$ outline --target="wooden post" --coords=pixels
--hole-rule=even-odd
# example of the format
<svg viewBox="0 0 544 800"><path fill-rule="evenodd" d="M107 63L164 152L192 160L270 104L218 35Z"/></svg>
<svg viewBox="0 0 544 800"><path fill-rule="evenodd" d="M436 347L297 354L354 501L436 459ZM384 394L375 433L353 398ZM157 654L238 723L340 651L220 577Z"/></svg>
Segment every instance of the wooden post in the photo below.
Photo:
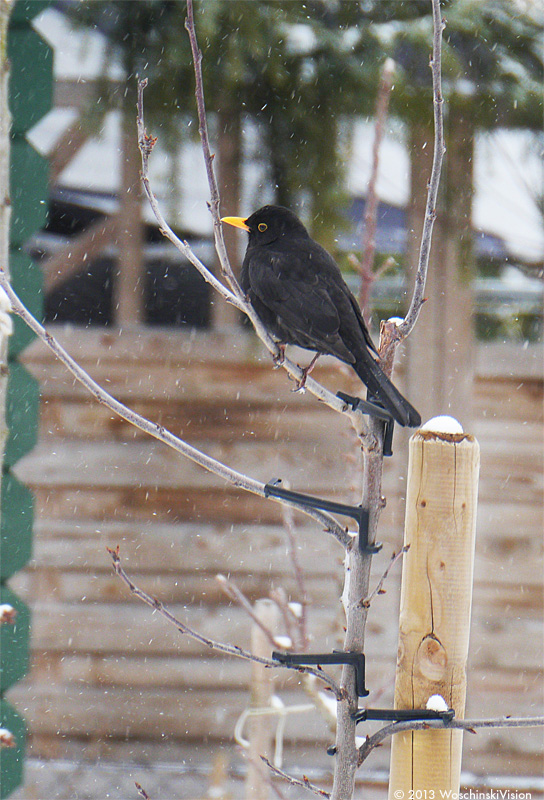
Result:
<svg viewBox="0 0 544 800"><path fill-rule="evenodd" d="M114 290L114 320L119 327L126 328L144 322L145 312L145 284L144 233L141 215L141 184L140 177L141 159L134 127L133 114L134 103L125 107L122 120L121 173L121 184L119 194L119 208L116 222L118 249L118 262Z"/></svg>
<svg viewBox="0 0 544 800"><path fill-rule="evenodd" d="M249 755L249 762L246 780L245 795L248 800L266 800L269 796L269 782L260 755L271 757L273 724L270 717L256 716L248 719ZM262 708L270 706L273 690L274 676L273 671L258 663L252 663L251 688L250 704L252 708ZM256 616L268 630L274 634L278 625L279 613L277 605L271 600L264 598L256 601L254 608ZM251 633L251 651L255 655L270 659L272 649L270 641L260 626L254 623Z"/></svg>
<svg viewBox="0 0 544 800"><path fill-rule="evenodd" d="M405 531L405 543L409 548L403 563L399 635L399 646L395 692L395 707L401 709L425 708L428 698L439 693L458 718L464 717L466 686L466 667L470 625L479 461L479 445L472 435L461 433L444 433L429 430L433 420L410 438ZM389 799L408 800L418 792L434 791L436 797L459 793L461 762L462 730L422 730L394 735L392 743Z"/></svg>

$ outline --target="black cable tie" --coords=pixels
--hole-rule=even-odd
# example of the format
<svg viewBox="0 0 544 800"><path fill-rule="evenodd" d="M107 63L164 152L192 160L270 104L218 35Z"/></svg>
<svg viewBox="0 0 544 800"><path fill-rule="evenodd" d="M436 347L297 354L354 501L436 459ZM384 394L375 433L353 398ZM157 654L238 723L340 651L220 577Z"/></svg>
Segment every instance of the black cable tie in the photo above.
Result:
<svg viewBox="0 0 544 800"><path fill-rule="evenodd" d="M292 501L304 506L342 515L352 518L358 523L359 531L359 549L361 553L378 553L382 547L382 543L368 544L369 514L368 510L360 506L347 505L284 489L279 485L282 479L277 479L267 483L264 487L265 498L271 496Z"/></svg>
<svg viewBox="0 0 544 800"><path fill-rule="evenodd" d="M454 719L455 715L454 709L448 709L444 711L438 711L430 709L360 709L351 716L356 723L369 720L376 720L396 722L409 721L421 721L437 719L448 722Z"/></svg>
<svg viewBox="0 0 544 800"><path fill-rule="evenodd" d="M312 654L302 653L304 654L285 653L274 651L271 658L281 663L299 666L333 664L347 664L353 666L355 670L356 686L357 696L362 697L367 696L369 693L365 686L365 657L363 653L358 653L339 651L333 651L332 653Z"/></svg>
<svg viewBox="0 0 544 800"><path fill-rule="evenodd" d="M384 421L383 456L393 456L392 445L394 426L394 419L389 412L376 402L372 402L353 396L339 390L336 396L348 405L351 406L354 411L359 410L363 413Z"/></svg>

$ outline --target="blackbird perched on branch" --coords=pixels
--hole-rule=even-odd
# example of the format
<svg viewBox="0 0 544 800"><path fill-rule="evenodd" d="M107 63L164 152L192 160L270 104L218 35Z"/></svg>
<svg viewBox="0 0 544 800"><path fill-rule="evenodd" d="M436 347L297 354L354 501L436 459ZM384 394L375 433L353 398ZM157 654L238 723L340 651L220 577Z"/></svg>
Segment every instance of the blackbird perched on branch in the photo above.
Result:
<svg viewBox="0 0 544 800"><path fill-rule="evenodd" d="M358 305L343 278L340 269L327 251L312 239L296 215L284 207L266 205L247 218L226 217L221 221L248 231L249 240L241 271L241 286L265 327L281 345L292 344L317 352L310 368L320 354L332 355L351 366L368 389L368 401L380 403L401 426L416 427L421 423L420 415L400 393L378 365L376 350Z"/></svg>

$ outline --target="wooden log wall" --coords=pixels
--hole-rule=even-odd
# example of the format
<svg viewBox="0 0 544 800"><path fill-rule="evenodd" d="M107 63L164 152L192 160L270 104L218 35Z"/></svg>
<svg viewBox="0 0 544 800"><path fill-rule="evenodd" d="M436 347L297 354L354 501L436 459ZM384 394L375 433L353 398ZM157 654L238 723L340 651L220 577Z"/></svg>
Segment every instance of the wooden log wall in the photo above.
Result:
<svg viewBox="0 0 544 800"><path fill-rule="evenodd" d="M183 757L205 760L218 746L231 747L234 723L247 705L249 665L208 652L132 598L113 572L106 548L119 544L124 566L139 585L168 604L179 617L211 637L248 646L251 624L245 613L225 598L213 576L226 573L253 601L281 585L293 601L299 599L288 557L279 505L238 491L116 418L87 394L38 342L27 351L25 361L42 386L41 434L38 447L17 466L18 475L35 491L37 531L33 561L12 583L33 609L31 674L9 694L28 719L32 754L44 757L178 760ZM113 395L236 468L263 480L282 476L294 489L357 502L359 458L348 424L308 395L295 394L283 370L275 371L251 335L171 333L150 330L119 333L68 328L56 331L67 348ZM467 706L467 717L537 714L542 698L542 378L538 353L490 348L480 352L473 430L481 444L482 460ZM339 646L342 621L339 597L342 573L340 547L302 516L297 516L299 551L311 600L310 623L313 650ZM540 731L506 729L465 737L464 769L480 775L540 775L542 738ZM400 568L396 567L386 584L387 593L374 599L367 629L367 683L378 706L391 706L396 657ZM402 432L384 473L387 505L379 532L384 549L373 561L376 581L402 540L406 453ZM318 712L294 717L286 726L293 759L327 765L324 748L334 738ZM327 360L315 370L318 378L333 389L356 389L346 370ZM279 676L277 690L286 704L306 700L295 677ZM379 748L370 759L369 770L388 767L388 748Z"/></svg>

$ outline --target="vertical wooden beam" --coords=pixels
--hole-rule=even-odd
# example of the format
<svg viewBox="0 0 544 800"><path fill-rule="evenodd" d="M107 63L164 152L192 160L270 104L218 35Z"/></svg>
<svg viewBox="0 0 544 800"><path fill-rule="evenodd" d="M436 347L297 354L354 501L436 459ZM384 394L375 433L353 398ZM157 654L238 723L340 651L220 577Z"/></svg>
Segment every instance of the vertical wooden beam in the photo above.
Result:
<svg viewBox="0 0 544 800"><path fill-rule="evenodd" d="M255 716L248 720L249 742L249 762L245 788L245 797L249 800L267 800L269 793L269 781L263 764L260 759L261 754L270 759L273 739L271 717ZM253 662L251 677L251 697L250 704L252 708L265 708L270 706L274 683L274 673L261 664ZM278 606L271 600L266 598L256 601L254 609L257 617L273 635L276 631L279 619ZM251 651L255 655L270 659L272 649L270 641L260 626L254 623L251 634Z"/></svg>
<svg viewBox="0 0 544 800"><path fill-rule="evenodd" d="M141 159L138 147L136 129L134 121L135 110L131 117L129 110L131 106L127 103L129 107L123 114L122 128L121 165L121 183L119 193L119 207L117 225L118 259L114 290L114 318L117 325L122 328L144 322L145 295L144 248L141 203L141 184L140 179Z"/></svg>
<svg viewBox="0 0 544 800"><path fill-rule="evenodd" d="M240 114L238 109L233 108L231 104L227 103L218 111L218 182L221 199L222 211L223 215L236 216L240 215L241 179L242 138ZM213 304L213 311L212 318L214 327L230 326L239 323L240 317L238 310L224 300L215 293L212 300ZM242 232L231 226L225 225L223 231L228 257L237 277L240 272L240 237Z"/></svg>
<svg viewBox="0 0 544 800"><path fill-rule="evenodd" d="M479 462L479 446L475 438L465 433L451 434L422 430L411 436L406 506L405 543L409 548L403 563L399 633L399 647L395 692L395 707L401 709L425 708L430 696L440 694L459 719L464 717L466 686L466 668L470 626ZM415 798L414 792L423 792L422 797L431 797L424 792L435 791L434 797L450 797L459 792L463 733L458 730L407 731L393 736L389 796L393 800Z"/></svg>

